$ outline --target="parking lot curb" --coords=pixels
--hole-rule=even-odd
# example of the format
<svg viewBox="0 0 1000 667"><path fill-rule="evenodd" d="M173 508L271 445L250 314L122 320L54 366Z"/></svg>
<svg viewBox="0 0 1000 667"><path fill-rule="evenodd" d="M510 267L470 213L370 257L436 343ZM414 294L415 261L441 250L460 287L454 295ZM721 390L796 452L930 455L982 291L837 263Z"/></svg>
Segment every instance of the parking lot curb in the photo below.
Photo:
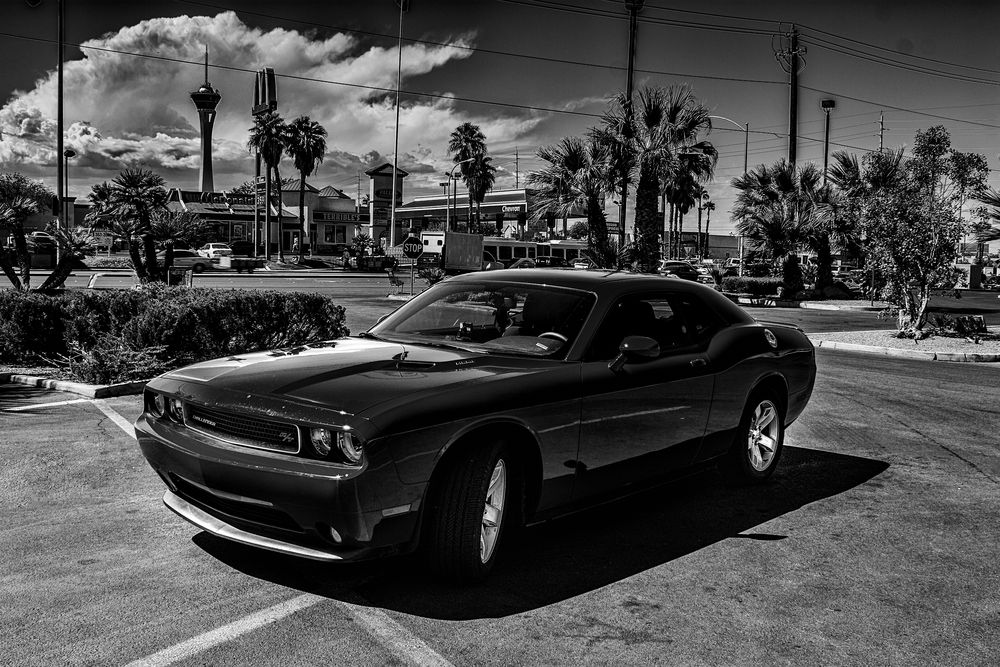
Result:
<svg viewBox="0 0 1000 667"><path fill-rule="evenodd" d="M892 357L932 361L944 361L974 363L985 363L1000 362L1000 354L990 353L966 353L942 352L900 349L824 340L813 340L813 344L824 349L848 351Z"/></svg>
<svg viewBox="0 0 1000 667"><path fill-rule="evenodd" d="M77 394L89 398L97 399L128 395L140 394L148 381L145 380L107 385L97 385L9 373L0 373L0 383L11 383L37 387Z"/></svg>

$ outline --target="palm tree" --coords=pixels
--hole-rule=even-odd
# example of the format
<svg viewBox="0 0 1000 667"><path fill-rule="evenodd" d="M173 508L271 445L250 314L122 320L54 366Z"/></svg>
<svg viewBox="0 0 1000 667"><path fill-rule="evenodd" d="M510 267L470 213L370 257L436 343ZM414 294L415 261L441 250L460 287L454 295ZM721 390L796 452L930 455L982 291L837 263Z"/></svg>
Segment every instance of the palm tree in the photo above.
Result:
<svg viewBox="0 0 1000 667"><path fill-rule="evenodd" d="M82 261L88 251L94 249L94 241L93 232L89 229L83 228L63 229L57 225L50 225L48 230L56 239L61 251L59 262L48 277L39 288L40 291L58 289L71 274L78 262Z"/></svg>
<svg viewBox="0 0 1000 667"><path fill-rule="evenodd" d="M663 182L678 166L679 155L685 153L699 142L699 135L712 129L709 110L698 100L688 86L671 86L665 89L656 87L644 87L639 90L637 104L630 104L631 100L622 93L616 97L610 110L605 113L603 124L613 133L619 135L634 154L638 172L635 209L635 238L636 252L641 270L652 270L659 255L658 241L660 224L657 214L657 203Z"/></svg>
<svg viewBox="0 0 1000 667"><path fill-rule="evenodd" d="M710 200L705 203L703 207L706 212L705 239L704 255L707 256L710 254L710 224L711 212L716 209L716 204Z"/></svg>
<svg viewBox="0 0 1000 667"><path fill-rule="evenodd" d="M249 130L250 136L247 145L248 150L258 152L266 166L266 185L268 193L273 182L277 186L278 218L279 233L278 244L279 260L284 261L281 224L281 180L278 167L288 141L288 127L280 115L273 111L268 111L254 117L254 126ZM270 206L270 200L265 207L265 257L270 260ZM274 177L272 182L272 172Z"/></svg>
<svg viewBox="0 0 1000 667"><path fill-rule="evenodd" d="M298 259L302 262L305 243L311 226L304 218L304 199L306 178L312 174L316 168L323 160L327 146L326 141L327 131L317 122L313 121L307 116L300 116L292 121L288 127L288 150L293 158L294 164L300 175L299 188L299 219L303 226Z"/></svg>
<svg viewBox="0 0 1000 667"><path fill-rule="evenodd" d="M86 219L92 224L98 221L107 221L114 235L127 239L130 257L138 279L144 283L164 279L157 266L155 239L152 233L151 223L154 212L165 208L168 195L163 178L149 170L125 168L109 183L103 183L93 186L90 198L92 207Z"/></svg>
<svg viewBox="0 0 1000 667"><path fill-rule="evenodd" d="M492 163L492 158L486 154L479 156L469 163L469 179L466 183L469 185L470 205L475 202L477 226L481 223L481 204L488 192L492 190L496 176L496 168Z"/></svg>
<svg viewBox="0 0 1000 667"><path fill-rule="evenodd" d="M150 233L155 242L163 243L165 249L163 267L163 274L168 277L173 263L174 247L177 242L181 242L193 247L197 247L208 240L207 235L209 223L205 221L195 212L184 210L170 210L165 208L154 211L150 223Z"/></svg>
<svg viewBox="0 0 1000 667"><path fill-rule="evenodd" d="M14 172L0 173L0 228L5 236L9 235L13 237L14 247L13 254L6 250L0 250L0 266L15 289L24 290L30 289L30 274L31 262L25 235L24 222L30 216L50 206L56 196L41 183ZM15 270L14 265L15 260L20 270L20 277Z"/></svg>
<svg viewBox="0 0 1000 667"><path fill-rule="evenodd" d="M749 240L752 246L765 251L781 265L787 289L793 292L801 288L801 275L795 253L804 242L816 247L822 238L822 229L816 224L819 217L817 202L822 173L814 164L797 167L783 159L770 166L761 165L732 181L733 187L740 191L733 210L733 216L737 221L737 232Z"/></svg>
<svg viewBox="0 0 1000 667"><path fill-rule="evenodd" d="M480 159L487 155L486 138L479 126L466 121L460 125L451 133L448 148L453 155L453 162L461 165L459 170L470 194L468 204L468 219L471 227L473 204L473 193L477 169L481 169Z"/></svg>
<svg viewBox="0 0 1000 667"><path fill-rule="evenodd" d="M536 155L547 164L540 171L528 173L528 184L534 188L531 216L534 221L540 219L550 212L560 217L568 215L571 210L584 210L587 217L589 244L589 256L602 267L609 267L615 262L615 253L608 236L607 223L601 201L602 196L607 189L609 173L614 169L610 159L610 144L601 141L599 136L592 133L587 139L576 137L565 137L557 145L541 147Z"/></svg>

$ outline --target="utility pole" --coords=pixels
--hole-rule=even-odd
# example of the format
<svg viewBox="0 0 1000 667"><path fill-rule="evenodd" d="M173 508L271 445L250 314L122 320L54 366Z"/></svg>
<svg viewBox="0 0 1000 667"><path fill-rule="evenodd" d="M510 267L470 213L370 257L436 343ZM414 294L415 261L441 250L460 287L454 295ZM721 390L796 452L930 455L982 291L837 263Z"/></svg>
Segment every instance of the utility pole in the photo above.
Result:
<svg viewBox="0 0 1000 667"><path fill-rule="evenodd" d="M879 152L883 152L883 144L885 128L884 123L884 112L880 110L879 129Z"/></svg>
<svg viewBox="0 0 1000 667"><path fill-rule="evenodd" d="M798 34L796 28L793 24L791 33L790 54L789 87L789 130L788 161L794 166L796 162L797 144L797 115L798 93L798 71L799 67L798 44Z"/></svg>
<svg viewBox="0 0 1000 667"><path fill-rule="evenodd" d="M515 189L519 189L519 160L518 149L519 148L515 147Z"/></svg>
<svg viewBox="0 0 1000 667"><path fill-rule="evenodd" d="M625 110L626 118L626 139L631 133L630 128L633 116L632 99L634 72L635 45L637 28L637 13L643 9L644 0L625 0L625 6L629 13L629 26L628 59L626 94L626 106ZM628 191L628 174L623 172L621 182L621 195L619 219L619 248L624 247L625 243L625 232Z"/></svg>
<svg viewBox="0 0 1000 667"><path fill-rule="evenodd" d="M794 23L788 36L788 49L777 51L775 55L784 71L789 74L789 127L788 160L794 167L796 160L797 138L798 75L800 64L800 55L804 54L806 50L798 46L798 34Z"/></svg>
<svg viewBox="0 0 1000 667"><path fill-rule="evenodd" d="M397 44L397 74L395 104L395 122L392 184L391 188L392 194L390 210L389 248L395 246L396 206L399 126L399 104L401 73L401 42L403 14L409 7L409 0L396 0L399 10L399 28Z"/></svg>
<svg viewBox="0 0 1000 667"><path fill-rule="evenodd" d="M65 14L64 0L58 0L57 7L57 37L58 41L57 54L57 146L56 151L57 173L57 195L59 203L59 212L58 225L60 229L67 229L64 200L66 195L63 189L64 171L63 163L64 147L64 68Z"/></svg>

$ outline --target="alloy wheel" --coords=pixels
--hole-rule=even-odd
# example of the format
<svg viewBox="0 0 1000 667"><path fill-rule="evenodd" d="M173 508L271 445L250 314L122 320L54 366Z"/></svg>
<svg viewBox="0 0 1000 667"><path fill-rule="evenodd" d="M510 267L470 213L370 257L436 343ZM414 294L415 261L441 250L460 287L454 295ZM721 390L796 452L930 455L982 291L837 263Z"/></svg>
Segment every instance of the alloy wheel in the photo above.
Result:
<svg viewBox="0 0 1000 667"><path fill-rule="evenodd" d="M777 418L778 412L774 403L769 400L762 400L757 406L754 411L749 424L747 443L747 452L750 464L755 470L762 472L768 469L774 459L778 444L780 424Z"/></svg>
<svg viewBox="0 0 1000 667"><path fill-rule="evenodd" d="M492 472L486 496L483 514L480 544L480 558L482 563L487 563L491 557L496 545L503 519L507 481L506 467L503 459L499 459Z"/></svg>

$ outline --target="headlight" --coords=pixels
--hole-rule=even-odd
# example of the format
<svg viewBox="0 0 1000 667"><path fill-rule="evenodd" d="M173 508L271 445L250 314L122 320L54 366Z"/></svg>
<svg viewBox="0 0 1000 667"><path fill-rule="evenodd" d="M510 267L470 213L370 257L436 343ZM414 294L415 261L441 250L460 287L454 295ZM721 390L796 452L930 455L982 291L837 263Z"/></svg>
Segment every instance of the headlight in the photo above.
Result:
<svg viewBox="0 0 1000 667"><path fill-rule="evenodd" d="M361 461L362 453L362 446L361 441L348 430L337 432L337 445L344 457L351 463L355 464Z"/></svg>
<svg viewBox="0 0 1000 667"><path fill-rule="evenodd" d="M310 439L313 447L317 454L324 457L328 455L332 448L333 439L330 430L325 428L312 428L310 431Z"/></svg>
<svg viewBox="0 0 1000 667"><path fill-rule="evenodd" d="M184 417L183 402L178 398L170 398L167 404L168 414L171 419L179 423L184 423Z"/></svg>
<svg viewBox="0 0 1000 667"><path fill-rule="evenodd" d="M361 440L350 431L349 426L342 429L332 429L316 427L310 429L310 441L315 452L322 457L328 457L332 451L336 450L347 463L356 464L360 462L363 452Z"/></svg>
<svg viewBox="0 0 1000 667"><path fill-rule="evenodd" d="M166 408L166 398L161 394L153 392L150 392L151 396L147 403L148 409L155 417L160 418L164 416Z"/></svg>

